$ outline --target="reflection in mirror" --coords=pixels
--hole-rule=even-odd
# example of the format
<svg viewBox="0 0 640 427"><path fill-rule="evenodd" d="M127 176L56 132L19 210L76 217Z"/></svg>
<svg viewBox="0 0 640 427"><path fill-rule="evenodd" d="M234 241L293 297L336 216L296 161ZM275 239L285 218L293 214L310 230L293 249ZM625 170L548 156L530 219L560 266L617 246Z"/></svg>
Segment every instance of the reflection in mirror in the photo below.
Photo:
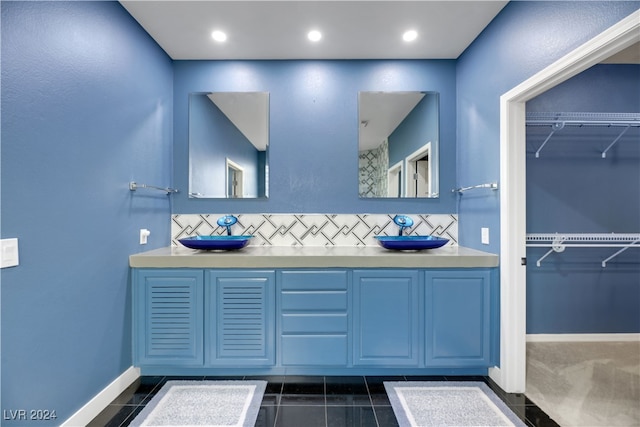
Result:
<svg viewBox="0 0 640 427"><path fill-rule="evenodd" d="M193 198L253 198L268 197L268 157L269 135L269 94L265 92L217 92L215 93L191 93L189 99L189 196Z"/></svg>
<svg viewBox="0 0 640 427"><path fill-rule="evenodd" d="M414 91L410 92L359 92L359 194L361 198L394 197L405 197L410 198L425 197L434 198L438 197L439 109L439 94L435 92Z"/></svg>

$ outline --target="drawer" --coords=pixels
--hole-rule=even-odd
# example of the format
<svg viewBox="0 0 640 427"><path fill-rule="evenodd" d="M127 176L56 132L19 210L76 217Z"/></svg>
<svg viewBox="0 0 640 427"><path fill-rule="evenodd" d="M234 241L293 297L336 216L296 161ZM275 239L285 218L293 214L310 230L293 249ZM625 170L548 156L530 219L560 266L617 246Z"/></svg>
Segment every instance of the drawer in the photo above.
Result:
<svg viewBox="0 0 640 427"><path fill-rule="evenodd" d="M342 311L346 312L348 299L346 291L307 291L303 292L297 291L283 291L281 295L281 307L283 311Z"/></svg>
<svg viewBox="0 0 640 427"><path fill-rule="evenodd" d="M347 333L348 327L348 317L346 313L324 314L320 313L316 314L288 313L281 316L282 330L282 334L294 334L317 333L328 334Z"/></svg>
<svg viewBox="0 0 640 427"><path fill-rule="evenodd" d="M347 348L347 335L324 335L320 336L304 335L288 335L281 337L281 342L282 366L299 366L303 365L326 366L346 366L348 353Z"/></svg>
<svg viewBox="0 0 640 427"><path fill-rule="evenodd" d="M283 291L290 290L315 290L319 291L326 290L347 290L347 271L283 271L281 274L281 288Z"/></svg>

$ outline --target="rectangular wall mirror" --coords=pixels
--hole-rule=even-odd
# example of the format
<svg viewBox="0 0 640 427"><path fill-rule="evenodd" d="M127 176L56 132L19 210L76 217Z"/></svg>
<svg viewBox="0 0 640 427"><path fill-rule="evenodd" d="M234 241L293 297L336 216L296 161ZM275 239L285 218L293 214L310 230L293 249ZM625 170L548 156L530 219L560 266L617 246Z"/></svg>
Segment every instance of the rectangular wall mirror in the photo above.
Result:
<svg viewBox="0 0 640 427"><path fill-rule="evenodd" d="M269 101L269 92L214 92L212 93L191 93L189 97L189 198L268 198Z"/></svg>
<svg viewBox="0 0 640 427"><path fill-rule="evenodd" d="M439 191L438 177L439 173L438 157L439 151L439 96L438 92L418 91L406 91L404 92L360 92L358 101L359 115L359 197L364 198L437 198Z"/></svg>

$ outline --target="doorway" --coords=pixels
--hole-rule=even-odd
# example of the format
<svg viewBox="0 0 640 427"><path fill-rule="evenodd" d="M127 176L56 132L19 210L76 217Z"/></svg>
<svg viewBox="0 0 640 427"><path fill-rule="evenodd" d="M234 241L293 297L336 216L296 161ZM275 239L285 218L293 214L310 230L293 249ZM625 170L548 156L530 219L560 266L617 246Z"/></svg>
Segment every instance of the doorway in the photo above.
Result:
<svg viewBox="0 0 640 427"><path fill-rule="evenodd" d="M413 153L406 157L407 173L405 174L406 178L406 192L405 197L415 198L422 197L431 197L432 184L430 178L430 172L431 142L429 142Z"/></svg>
<svg viewBox="0 0 640 427"><path fill-rule="evenodd" d="M226 158L226 198L242 198L244 193L244 168L238 164L234 162L228 158Z"/></svg>
<svg viewBox="0 0 640 427"><path fill-rule="evenodd" d="M637 11L584 44L501 96L500 101L500 228L501 232L500 253L500 286L501 300L500 353L501 367L490 369L490 376L507 392L524 392L526 384L526 191L526 167L525 106L527 101L620 51L640 41L640 11Z"/></svg>

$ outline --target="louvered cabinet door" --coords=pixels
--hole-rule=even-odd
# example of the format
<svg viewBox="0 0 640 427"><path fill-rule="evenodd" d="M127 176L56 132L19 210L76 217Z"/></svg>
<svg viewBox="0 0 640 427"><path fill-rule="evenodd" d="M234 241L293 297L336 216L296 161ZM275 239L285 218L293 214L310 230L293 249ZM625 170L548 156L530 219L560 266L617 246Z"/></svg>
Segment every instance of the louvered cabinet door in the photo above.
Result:
<svg viewBox="0 0 640 427"><path fill-rule="evenodd" d="M206 277L205 288L205 336L207 352L205 364L213 366L272 366L275 361L275 335L274 312L275 292L274 287L275 275L274 271L228 270L209 270Z"/></svg>
<svg viewBox="0 0 640 427"><path fill-rule="evenodd" d="M203 290L204 274L202 270L184 270L142 269L135 271L133 287L134 309L134 355L135 363L140 366L158 365L185 366L201 366L204 360L203 349Z"/></svg>

